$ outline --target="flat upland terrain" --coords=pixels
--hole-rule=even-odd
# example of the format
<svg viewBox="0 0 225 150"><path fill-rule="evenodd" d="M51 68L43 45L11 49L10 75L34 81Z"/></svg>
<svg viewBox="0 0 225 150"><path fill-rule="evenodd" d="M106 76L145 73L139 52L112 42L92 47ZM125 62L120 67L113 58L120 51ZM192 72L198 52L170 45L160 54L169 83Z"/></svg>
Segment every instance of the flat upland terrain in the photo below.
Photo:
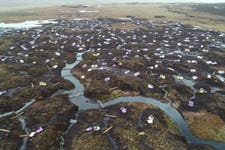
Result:
<svg viewBox="0 0 225 150"><path fill-rule="evenodd" d="M223 5L177 4L150 4L131 3L127 4L119 4L59 6L11 11L0 11L0 66L0 149L7 150L53 150L57 149L76 150L118 150L147 150L151 149L164 150L222 150L225 146L225 36ZM6 24L10 22L25 22L19 23ZM27 20L43 20L41 21L29 21ZM206 8L210 10L206 13ZM218 13L215 9L219 9Z"/></svg>
<svg viewBox="0 0 225 150"><path fill-rule="evenodd" d="M225 31L225 27L224 4L213 4L209 5L203 4L163 4L151 3L153 4L145 3L127 3L125 4L108 4L85 6L87 5L81 5L67 6L67 5L41 8L25 9L13 11L2 11L0 14L0 21L7 22L19 22L27 20L57 19L73 19L78 17L81 18L96 18L100 17L107 18L105 17L113 18L117 18L129 16L133 16L157 20L170 21L181 22L200 26L206 28L213 29L221 31ZM97 11L95 12L82 12L82 10L91 11Z"/></svg>

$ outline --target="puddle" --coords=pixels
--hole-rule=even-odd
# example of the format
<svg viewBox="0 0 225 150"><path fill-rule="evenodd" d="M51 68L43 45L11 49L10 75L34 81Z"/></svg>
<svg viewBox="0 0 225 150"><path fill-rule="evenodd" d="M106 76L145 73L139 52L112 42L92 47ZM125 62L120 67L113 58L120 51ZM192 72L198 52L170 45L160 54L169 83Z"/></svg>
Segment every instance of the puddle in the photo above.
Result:
<svg viewBox="0 0 225 150"><path fill-rule="evenodd" d="M96 10L92 11L84 10L79 10L80 13L98 13L100 11Z"/></svg>
<svg viewBox="0 0 225 150"><path fill-rule="evenodd" d="M7 28L22 29L28 29L36 27L40 27L45 24L55 24L59 22L52 20L36 20L34 21L28 21L17 23L0 23L0 28Z"/></svg>

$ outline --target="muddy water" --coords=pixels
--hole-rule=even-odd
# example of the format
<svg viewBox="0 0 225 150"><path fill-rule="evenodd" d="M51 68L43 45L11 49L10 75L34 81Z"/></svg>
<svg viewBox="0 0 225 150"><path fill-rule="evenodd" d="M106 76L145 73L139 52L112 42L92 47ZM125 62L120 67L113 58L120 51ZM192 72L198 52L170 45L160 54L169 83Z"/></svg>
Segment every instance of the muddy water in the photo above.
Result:
<svg viewBox="0 0 225 150"><path fill-rule="evenodd" d="M21 122L22 128L26 134L29 134L29 130L26 126L25 117L23 116L21 116L17 119ZM26 149L26 145L28 141L29 137L24 137L23 139L23 143L20 148L19 150L25 150Z"/></svg>
<svg viewBox="0 0 225 150"><path fill-rule="evenodd" d="M64 79L68 80L74 84L75 85L75 89L73 89L67 92L69 94L71 102L72 102L78 106L80 110L95 109L99 107L99 104L95 101L85 97L84 94L84 88L83 86L77 78L73 77L73 75L71 73L71 69L78 64L82 59L82 57L83 53L78 53L77 56L77 61L72 64L67 64L63 69L61 73L61 75Z"/></svg>
<svg viewBox="0 0 225 150"><path fill-rule="evenodd" d="M36 101L33 99L31 100L24 105L23 107L16 111L13 111L2 114L0 114L0 118L1 118L12 115L13 114L18 114L25 110L25 109L34 103Z"/></svg>
<svg viewBox="0 0 225 150"><path fill-rule="evenodd" d="M112 150L119 150L119 148L117 144L115 139L112 137L110 133L106 133L107 137L110 142L112 146ZM108 122L110 119L106 117L103 119L104 127L108 127Z"/></svg>
<svg viewBox="0 0 225 150"><path fill-rule="evenodd" d="M44 24L56 24L57 22L53 20L36 20L34 21L28 21L17 23L1 23L0 21L0 28L6 28L21 29L28 29L36 27L40 27Z"/></svg>
<svg viewBox="0 0 225 150"><path fill-rule="evenodd" d="M130 97L122 97L115 99L108 101L110 102L102 103L98 101L97 102L84 96L84 88L83 86L77 78L72 76L70 70L78 64L82 59L82 57L83 53L77 53L77 61L76 61L72 64L67 64L63 69L61 73L61 76L73 83L75 86L75 88L67 92L70 96L71 97L70 99L72 103L76 104L79 108L81 110L98 109L101 107L106 107L117 104L121 102L140 102L148 104L151 104L158 107L166 113L178 126L181 130L181 135L185 136L189 142L199 144L206 144L210 145L219 150L223 150L225 146L225 143L206 140L201 139L194 136L193 136L188 127L187 124L179 112L171 106L171 103L163 103L156 99L139 96ZM77 96L74 98L72 97Z"/></svg>
<svg viewBox="0 0 225 150"><path fill-rule="evenodd" d="M13 111L2 114L0 114L0 118L1 118L15 114L16 115L22 112L28 107L34 103L36 101L33 99L31 100L24 105L23 107L16 111ZM26 126L25 118L23 116L19 116L18 120L20 121L22 128L27 135L29 132L29 130ZM28 141L29 137L25 137L24 136L23 141L22 145L21 145L19 150L24 150L26 149L26 145Z"/></svg>

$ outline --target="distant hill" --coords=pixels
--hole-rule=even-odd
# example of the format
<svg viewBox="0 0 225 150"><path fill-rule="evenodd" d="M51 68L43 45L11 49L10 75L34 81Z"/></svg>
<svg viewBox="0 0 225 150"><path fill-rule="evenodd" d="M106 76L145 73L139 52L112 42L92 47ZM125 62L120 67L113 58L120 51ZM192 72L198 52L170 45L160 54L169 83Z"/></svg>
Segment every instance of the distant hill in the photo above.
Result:
<svg viewBox="0 0 225 150"><path fill-rule="evenodd" d="M205 12L217 15L225 16L225 3L222 3L218 4L206 4L196 5L194 6L194 10L202 12Z"/></svg>

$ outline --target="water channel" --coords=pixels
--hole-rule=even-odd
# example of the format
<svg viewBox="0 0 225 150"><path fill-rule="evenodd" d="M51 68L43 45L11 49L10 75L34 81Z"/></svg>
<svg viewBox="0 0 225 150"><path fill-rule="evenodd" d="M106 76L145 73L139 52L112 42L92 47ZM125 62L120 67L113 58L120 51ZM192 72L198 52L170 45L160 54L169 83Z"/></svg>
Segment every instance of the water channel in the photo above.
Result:
<svg viewBox="0 0 225 150"><path fill-rule="evenodd" d="M61 75L64 79L68 80L74 84L75 88L67 92L70 95L71 99L70 97L71 102L78 106L79 106L79 110L99 109L101 107L105 108L106 107L117 104L121 102L140 102L148 104L151 104L158 107L166 113L178 126L181 130L181 135L185 136L190 143L203 144L207 144L212 146L218 150L224 150L225 146L225 143L213 141L205 140L199 138L193 135L190 131L186 122L182 116L176 109L171 106L171 102L167 103L163 103L158 100L152 98L139 96L135 96L121 97L114 99L111 100L105 103L101 103L100 101L93 100L84 96L84 87L78 79L72 75L71 70L72 69L82 61L82 57L83 53L77 53L76 56L76 60L75 62L71 64L67 64L62 70Z"/></svg>

